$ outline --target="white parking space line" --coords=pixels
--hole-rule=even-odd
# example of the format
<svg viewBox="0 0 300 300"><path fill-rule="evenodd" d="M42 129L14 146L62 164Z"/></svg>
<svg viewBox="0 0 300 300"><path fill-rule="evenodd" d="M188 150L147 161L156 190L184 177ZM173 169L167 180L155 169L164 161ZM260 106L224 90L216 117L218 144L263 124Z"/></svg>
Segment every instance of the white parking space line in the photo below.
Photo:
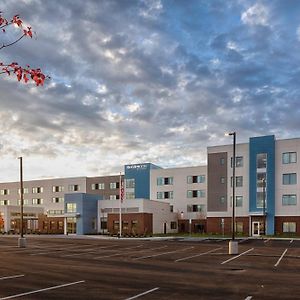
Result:
<svg viewBox="0 0 300 300"><path fill-rule="evenodd" d="M2 277L0 277L0 280L14 279L15 278L23 277L26 275L23 274L19 274L21 275L17 275Z"/></svg>
<svg viewBox="0 0 300 300"><path fill-rule="evenodd" d="M222 262L221 264L225 264L233 260L238 258L243 255L249 253L249 252L254 250L254 248L250 248L252 249L249 249L246 251L242 253L227 260Z"/></svg>
<svg viewBox="0 0 300 300"><path fill-rule="evenodd" d="M252 296L248 296L244 299L247 300L251 300L253 297Z"/></svg>
<svg viewBox="0 0 300 300"><path fill-rule="evenodd" d="M289 249L285 249L285 250L282 254L280 258L278 260L274 266L277 267L284 256L288 250Z"/></svg>
<svg viewBox="0 0 300 300"><path fill-rule="evenodd" d="M218 247L220 248L213 249L209 251L202 253L187 257L178 259L173 262L178 262L186 260L197 257L205 255L216 251L222 249L222 247Z"/></svg>
<svg viewBox="0 0 300 300"><path fill-rule="evenodd" d="M264 243L267 243L271 240L269 239L265 240L264 239Z"/></svg>
<svg viewBox="0 0 300 300"><path fill-rule="evenodd" d="M136 299L145 295L153 292L159 289L159 287L154 288L152 289L137 295L126 299L127 300L129 300Z"/></svg>
<svg viewBox="0 0 300 300"><path fill-rule="evenodd" d="M290 240L290 244L293 243L294 240L292 240L294 239Z"/></svg>
<svg viewBox="0 0 300 300"><path fill-rule="evenodd" d="M92 259L97 259L108 258L122 255L127 254L132 254L132 252L118 252L120 253L110 254L112 255L107 255L95 257ZM160 249L168 247L166 246L162 246L162 247L146 249L138 250L135 252L151 251ZM126 248L129 249L133 249L138 247L133 247L135 248ZM125 247L124 249L126 249Z"/></svg>
<svg viewBox="0 0 300 300"><path fill-rule="evenodd" d="M193 247L189 247L187 248L182 249L178 250L177 250L166 252L156 254L152 255L145 256L134 258L133 259L133 260L137 260L149 258L160 256L168 254L181 252L184 251L195 248Z"/></svg>
<svg viewBox="0 0 300 300"><path fill-rule="evenodd" d="M13 295L1 298L0 299L1 300L11 299L19 297L26 296L32 294L46 291L61 288L66 287L77 284L83 283L86 281L82 280L84 281L80 281L64 284L47 288L37 290L24 293Z"/></svg>
<svg viewBox="0 0 300 300"><path fill-rule="evenodd" d="M73 252L73 250L78 251L82 250L84 251L88 251L97 248L92 248L86 249L84 248L88 246L90 247L92 245L85 245L84 247L82 246L64 248L60 248L56 249L55 248L50 251L43 251L36 253L32 253L29 255L34 256L48 254L61 251L61 252L65 251L66 252ZM111 246L98 247L98 249L103 249L112 247L117 245L109 245Z"/></svg>

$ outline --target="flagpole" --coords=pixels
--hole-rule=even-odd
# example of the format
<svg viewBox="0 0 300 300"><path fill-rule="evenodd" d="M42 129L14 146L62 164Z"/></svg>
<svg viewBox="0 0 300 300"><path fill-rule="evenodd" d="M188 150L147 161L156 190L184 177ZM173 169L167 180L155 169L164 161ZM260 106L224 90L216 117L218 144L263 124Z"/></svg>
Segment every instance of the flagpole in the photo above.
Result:
<svg viewBox="0 0 300 300"><path fill-rule="evenodd" d="M119 236L121 239L122 233L122 184L121 171L120 173L119 194Z"/></svg>

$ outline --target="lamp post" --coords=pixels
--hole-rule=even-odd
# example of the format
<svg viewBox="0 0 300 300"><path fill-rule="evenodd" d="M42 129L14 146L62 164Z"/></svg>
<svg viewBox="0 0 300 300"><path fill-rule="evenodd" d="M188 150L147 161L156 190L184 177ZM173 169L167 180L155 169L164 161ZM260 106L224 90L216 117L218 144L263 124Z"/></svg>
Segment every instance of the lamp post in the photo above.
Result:
<svg viewBox="0 0 300 300"><path fill-rule="evenodd" d="M20 216L20 237L18 241L18 244L20 248L25 248L26 246L26 239L24 238L23 221L24 217L23 219L24 212L23 214L24 201L24 197L23 178L23 164L22 157L17 158L20 160L20 205L21 209Z"/></svg>
<svg viewBox="0 0 300 300"><path fill-rule="evenodd" d="M266 221L265 217L266 215L266 179L264 178L262 179L263 189L263 231L265 236L266 234Z"/></svg>
<svg viewBox="0 0 300 300"><path fill-rule="evenodd" d="M235 205L236 199L235 195L236 181L235 171L236 167L236 132L234 131L235 132L231 132L224 134L227 136L232 136L233 138L233 149L232 168L232 176L233 174L232 183L232 237L230 242L229 243L229 254L238 254L238 243L235 239Z"/></svg>

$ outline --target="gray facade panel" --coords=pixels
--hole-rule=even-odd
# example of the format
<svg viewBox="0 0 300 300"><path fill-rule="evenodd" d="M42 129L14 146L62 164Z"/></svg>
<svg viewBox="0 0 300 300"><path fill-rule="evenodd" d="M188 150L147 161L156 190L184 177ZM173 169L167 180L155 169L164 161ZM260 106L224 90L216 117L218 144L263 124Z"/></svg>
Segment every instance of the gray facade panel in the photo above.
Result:
<svg viewBox="0 0 300 300"><path fill-rule="evenodd" d="M227 152L222 152L218 153L212 153L208 154L208 176L207 174L208 180L208 199L207 208L209 212L227 211L227 179L228 181L227 174Z"/></svg>

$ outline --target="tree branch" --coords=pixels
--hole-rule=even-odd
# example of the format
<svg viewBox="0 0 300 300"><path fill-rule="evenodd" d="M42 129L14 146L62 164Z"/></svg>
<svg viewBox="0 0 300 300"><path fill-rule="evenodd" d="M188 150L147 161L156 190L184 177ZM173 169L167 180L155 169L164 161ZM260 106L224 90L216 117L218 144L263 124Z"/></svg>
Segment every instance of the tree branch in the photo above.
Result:
<svg viewBox="0 0 300 300"><path fill-rule="evenodd" d="M12 42L8 44L3 44L1 47L0 45L0 50L6 47L12 46L13 45L21 40L25 35L24 33L22 36L13 42Z"/></svg>

